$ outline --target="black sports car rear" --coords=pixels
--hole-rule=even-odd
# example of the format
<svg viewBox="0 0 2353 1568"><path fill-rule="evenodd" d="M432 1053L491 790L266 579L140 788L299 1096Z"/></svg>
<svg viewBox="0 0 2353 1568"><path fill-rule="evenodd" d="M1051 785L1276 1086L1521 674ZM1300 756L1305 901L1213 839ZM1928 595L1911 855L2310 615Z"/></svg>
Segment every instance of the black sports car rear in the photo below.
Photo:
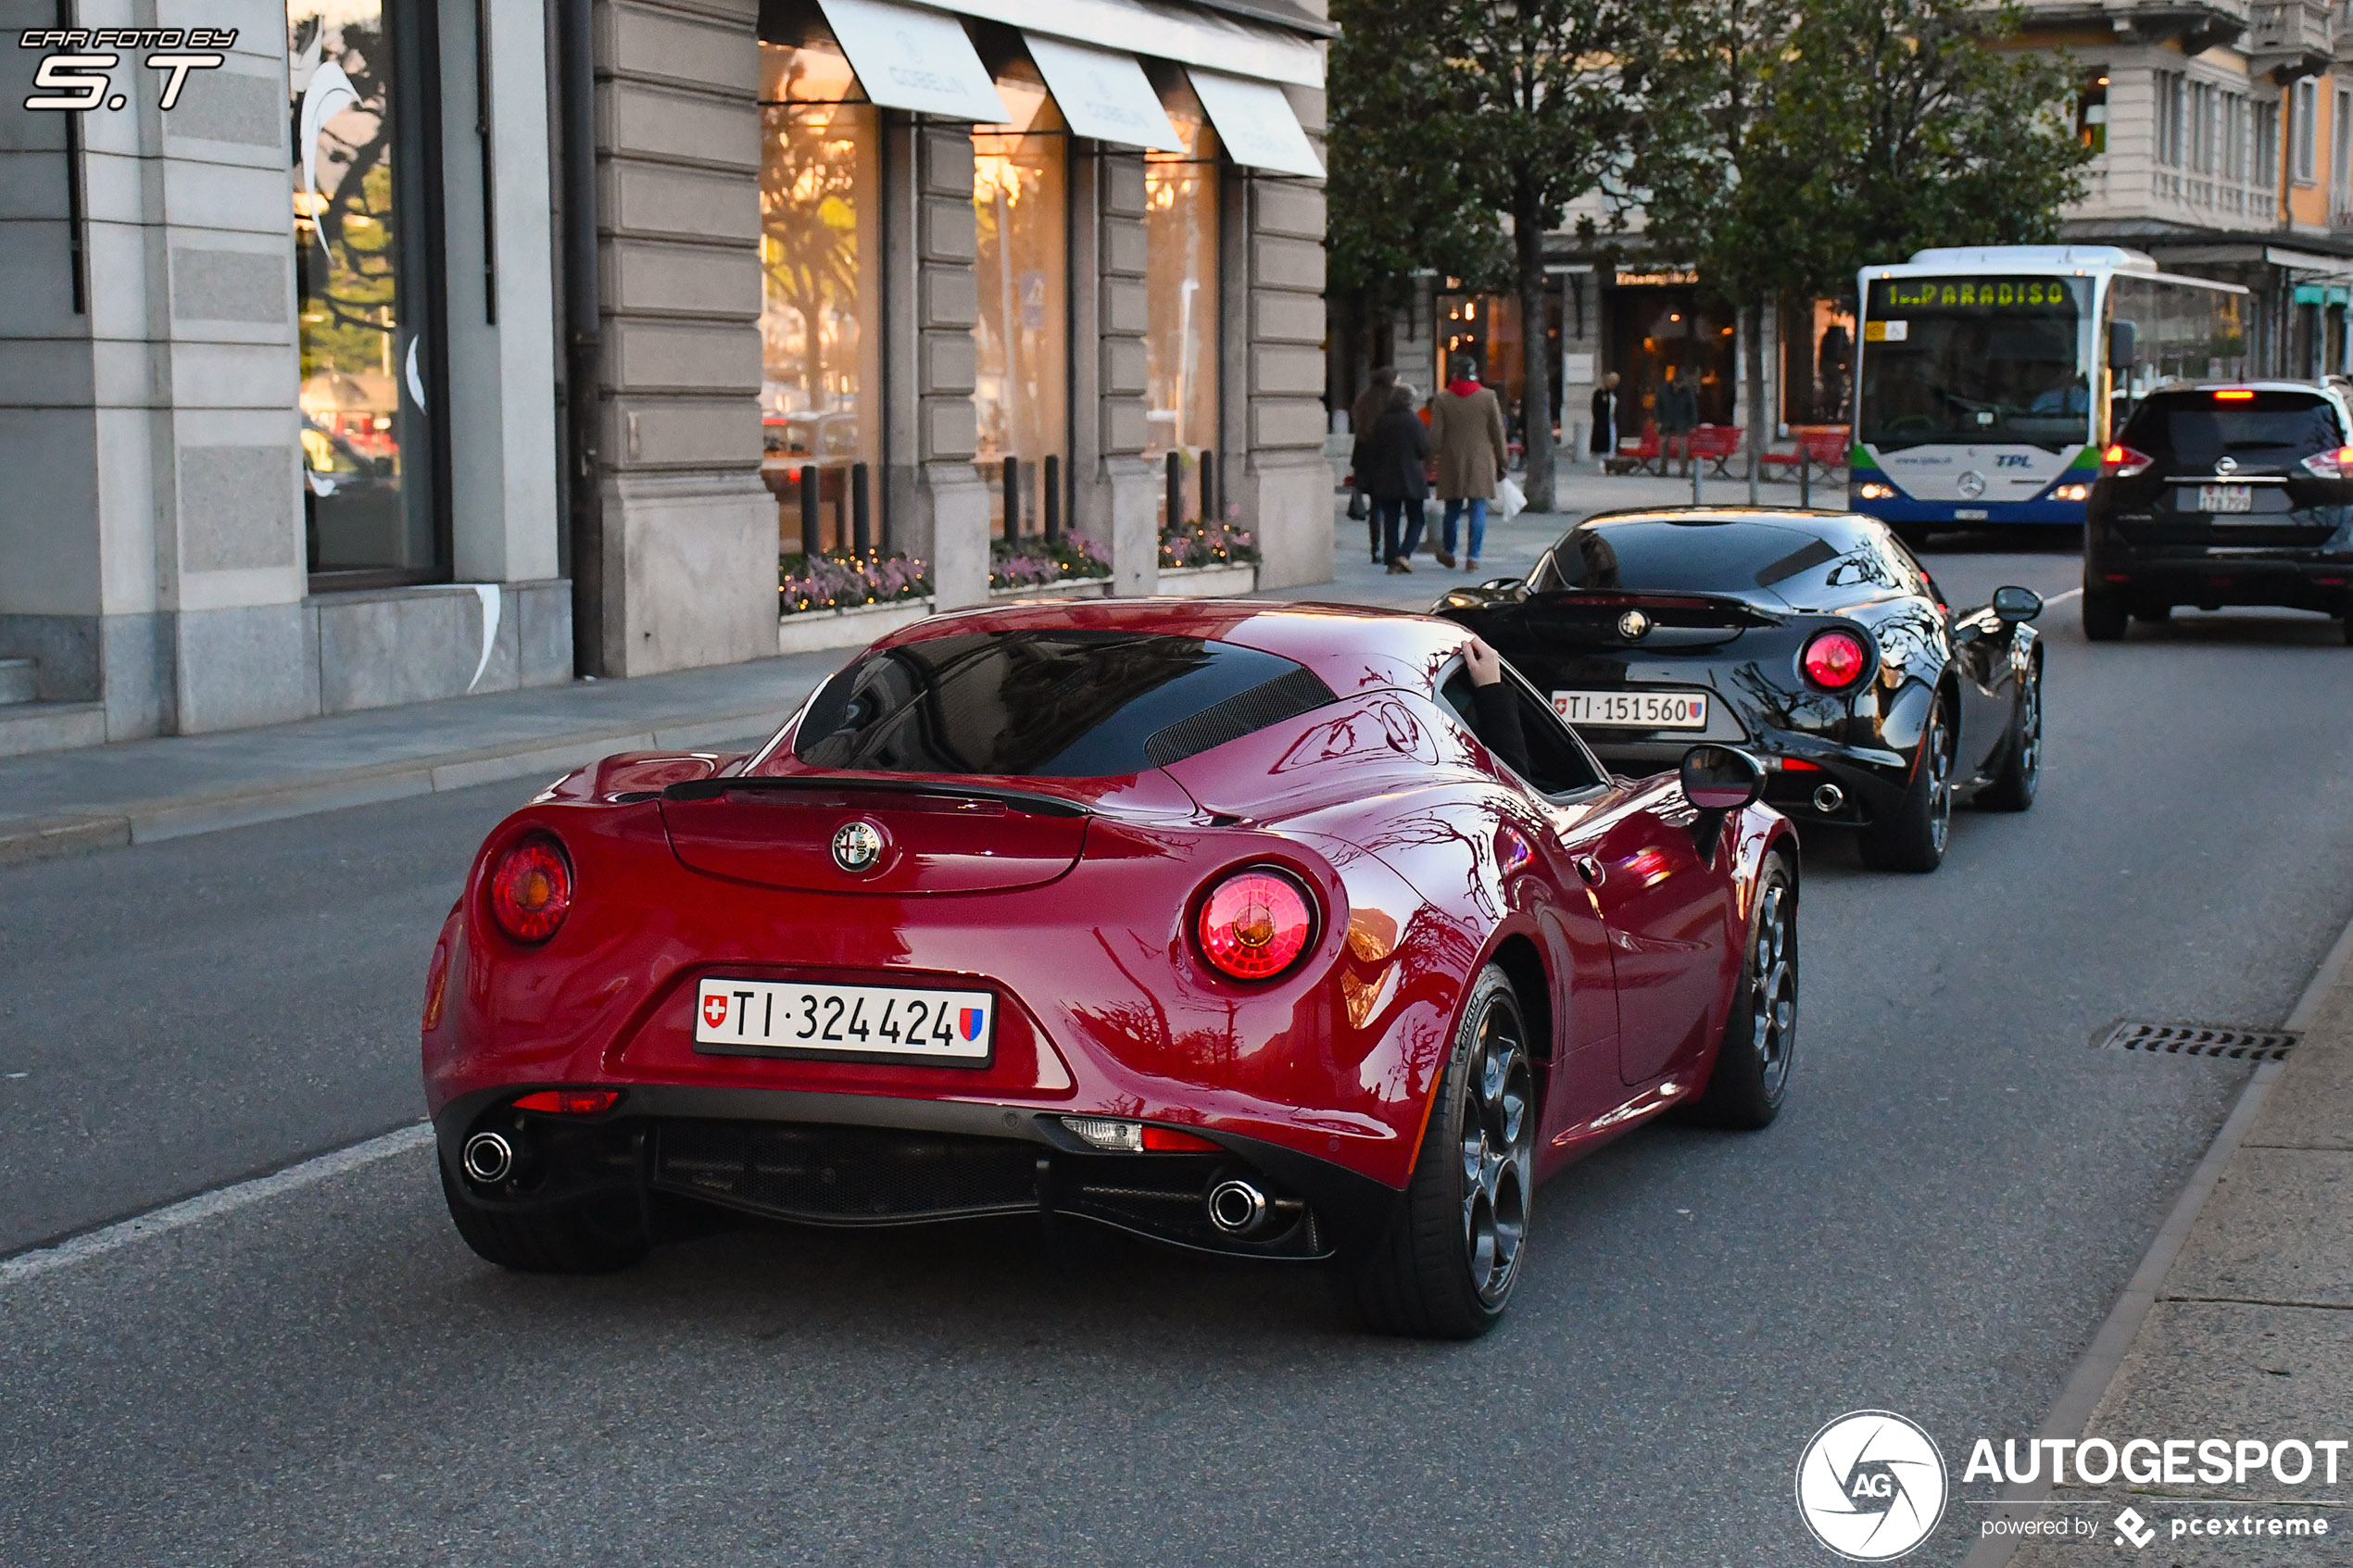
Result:
<svg viewBox="0 0 2353 1568"><path fill-rule="evenodd" d="M2145 397L2103 456L2102 470L2087 504L2082 620L2087 637L2103 642L2123 637L2130 619L2166 620L2173 606L2276 605L2345 617L2353 603L2353 434L2343 401L2332 391L2307 385L2255 383L2166 388ZM2346 620L2346 635L2353 642L2353 619Z"/></svg>
<svg viewBox="0 0 2353 1568"><path fill-rule="evenodd" d="M1988 607L1955 614L1925 570L1881 521L1858 515L1760 508L1675 508L1599 514L1573 527L1521 581L1504 579L1446 594L1434 611L1473 628L1543 691L1605 763L1629 775L1662 771L1702 740L1744 746L1767 763L1768 801L1801 821L1857 829L1865 860L1882 869L1931 871L1941 861L1957 797L2007 810L2030 807L2040 777L2042 658L2031 622L2042 603L2030 590L2004 587Z"/></svg>

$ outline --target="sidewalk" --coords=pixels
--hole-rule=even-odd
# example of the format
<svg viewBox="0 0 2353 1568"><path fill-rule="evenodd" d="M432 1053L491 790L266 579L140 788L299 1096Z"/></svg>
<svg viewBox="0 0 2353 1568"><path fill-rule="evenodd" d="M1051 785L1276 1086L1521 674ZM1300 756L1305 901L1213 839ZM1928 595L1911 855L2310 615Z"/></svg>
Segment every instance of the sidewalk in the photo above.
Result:
<svg viewBox="0 0 2353 1568"><path fill-rule="evenodd" d="M2258 1069L2259 1106L2197 1213L2106 1390L2082 1427L2042 1436L2105 1439L2120 1449L2130 1438L2337 1443L2335 1485L2327 1484L2327 1456L2316 1451L2305 1484L2284 1484L2259 1462L2246 1482L2060 1486L2049 1499L2059 1509L2011 1511L2014 1518L2061 1511L2092 1519L2095 1534L2026 1545L2006 1559L2017 1568L2055 1568L2119 1557L2118 1516L2129 1507L2140 1516L2148 1555L2126 1547L2124 1558L2161 1568L2223 1562L2237 1568L2315 1568L2353 1562L2353 1453L2340 1445L2353 1436L2353 972L2343 964L2353 930L2321 972L2325 987L2289 1021L2305 1031L2285 1064ZM2329 1522L2326 1537L2271 1536L2271 1519ZM2218 1539L2186 1533L2189 1521L2237 1520L2237 1530ZM2000 1552L1981 1551L1970 1568L2003 1561Z"/></svg>
<svg viewBox="0 0 2353 1568"><path fill-rule="evenodd" d="M512 779L546 781L611 752L668 747L739 747L770 734L852 650L844 648L656 676L484 695L340 715L260 729L168 737L0 759L0 866ZM1268 600L1327 600L1424 611L1450 586L1475 579L1438 568L1426 544L1411 575L1390 575L1367 559L1363 522L1336 519L1333 579L1327 583L1263 591ZM1688 501L1688 481L1602 477L1588 470L1564 470L1559 495L1566 512ZM1490 528L1478 579L1523 573L1570 521L1569 514L1526 515ZM1708 498L1729 502L1744 496L1744 485L1711 484Z"/></svg>

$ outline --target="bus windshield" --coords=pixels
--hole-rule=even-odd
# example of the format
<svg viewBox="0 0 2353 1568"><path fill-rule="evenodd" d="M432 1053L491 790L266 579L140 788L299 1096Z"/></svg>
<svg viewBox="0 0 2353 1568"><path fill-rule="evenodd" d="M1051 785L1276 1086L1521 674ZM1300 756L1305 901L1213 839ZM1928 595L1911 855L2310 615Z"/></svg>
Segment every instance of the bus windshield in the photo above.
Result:
<svg viewBox="0 0 2353 1568"><path fill-rule="evenodd" d="M1955 277L1872 280L1869 289L1858 406L1860 441L1884 450L1931 444L1998 443L2030 444L2057 450L2089 440L2090 387L2079 349L2080 280L2042 277Z"/></svg>

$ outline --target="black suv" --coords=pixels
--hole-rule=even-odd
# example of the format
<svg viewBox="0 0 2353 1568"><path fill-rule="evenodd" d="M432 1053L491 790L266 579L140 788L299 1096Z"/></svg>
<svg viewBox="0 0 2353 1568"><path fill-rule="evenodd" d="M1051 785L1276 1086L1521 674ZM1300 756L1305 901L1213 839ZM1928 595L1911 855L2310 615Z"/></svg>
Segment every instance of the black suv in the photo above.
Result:
<svg viewBox="0 0 2353 1568"><path fill-rule="evenodd" d="M2353 569L2353 421L2336 392L2305 383L2254 383L2168 388L2149 395L2104 453L2100 476L2088 498L2082 619L2087 637L2103 642L2123 637L2130 617L2163 621L2176 604L2285 606L2347 618Z"/></svg>

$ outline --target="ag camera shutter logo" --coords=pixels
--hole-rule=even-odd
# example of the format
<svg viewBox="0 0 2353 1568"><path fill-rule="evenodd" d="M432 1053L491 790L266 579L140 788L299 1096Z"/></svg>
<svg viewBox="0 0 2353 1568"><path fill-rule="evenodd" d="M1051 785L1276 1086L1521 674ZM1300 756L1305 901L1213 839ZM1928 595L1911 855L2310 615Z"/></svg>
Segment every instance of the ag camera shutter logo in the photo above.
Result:
<svg viewBox="0 0 2353 1568"><path fill-rule="evenodd" d="M1948 1477L1941 1454L1924 1430L1903 1416L1881 1411L1853 1411L1829 1423L1807 1443L1797 1470L1795 1488L1797 1506L1810 1532L1827 1549L1848 1561L1876 1562L1903 1557L1926 1539L1940 1522L1947 1501Z"/></svg>

